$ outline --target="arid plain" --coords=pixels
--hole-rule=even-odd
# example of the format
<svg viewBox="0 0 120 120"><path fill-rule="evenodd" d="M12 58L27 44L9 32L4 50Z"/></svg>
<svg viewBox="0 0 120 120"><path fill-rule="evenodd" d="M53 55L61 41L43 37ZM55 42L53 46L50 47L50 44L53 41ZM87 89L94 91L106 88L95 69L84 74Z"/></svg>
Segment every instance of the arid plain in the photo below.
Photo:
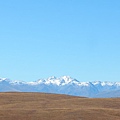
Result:
<svg viewBox="0 0 120 120"><path fill-rule="evenodd" d="M0 120L120 120L120 98L86 98L71 96L54 94L36 93L21 93L10 92L6 93L0 93Z"/></svg>

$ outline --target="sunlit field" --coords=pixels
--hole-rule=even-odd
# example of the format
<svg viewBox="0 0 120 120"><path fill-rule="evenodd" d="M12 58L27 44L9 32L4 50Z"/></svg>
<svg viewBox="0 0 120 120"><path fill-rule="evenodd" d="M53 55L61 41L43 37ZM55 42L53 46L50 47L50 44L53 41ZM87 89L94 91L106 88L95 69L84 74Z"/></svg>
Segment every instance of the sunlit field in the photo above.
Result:
<svg viewBox="0 0 120 120"><path fill-rule="evenodd" d="M0 93L0 120L120 120L120 98L98 99L94 99L88 98L78 97L63 95L52 94L38 93Z"/></svg>

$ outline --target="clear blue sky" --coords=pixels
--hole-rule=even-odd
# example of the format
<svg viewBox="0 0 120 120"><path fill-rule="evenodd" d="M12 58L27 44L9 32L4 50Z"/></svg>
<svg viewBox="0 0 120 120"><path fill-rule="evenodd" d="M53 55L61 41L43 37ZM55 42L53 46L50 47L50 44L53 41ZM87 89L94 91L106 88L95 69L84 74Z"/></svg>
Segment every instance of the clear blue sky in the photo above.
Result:
<svg viewBox="0 0 120 120"><path fill-rule="evenodd" d="M50 76L54 76L59 77L64 75L68 75L81 81L93 81L97 80L106 81L120 81L120 0L0 0L0 77L5 77L9 78L13 80L34 81L40 78L47 78Z"/></svg>

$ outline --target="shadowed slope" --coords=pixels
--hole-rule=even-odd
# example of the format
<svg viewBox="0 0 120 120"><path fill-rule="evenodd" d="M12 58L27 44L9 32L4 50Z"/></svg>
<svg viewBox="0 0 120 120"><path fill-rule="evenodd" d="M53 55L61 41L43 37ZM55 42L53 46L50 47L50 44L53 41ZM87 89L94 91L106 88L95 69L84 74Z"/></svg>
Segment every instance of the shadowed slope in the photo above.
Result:
<svg viewBox="0 0 120 120"><path fill-rule="evenodd" d="M64 95L51 94L37 93L0 93L0 120L25 120L119 120L120 118L120 98L99 99L95 99L85 98L76 97Z"/></svg>

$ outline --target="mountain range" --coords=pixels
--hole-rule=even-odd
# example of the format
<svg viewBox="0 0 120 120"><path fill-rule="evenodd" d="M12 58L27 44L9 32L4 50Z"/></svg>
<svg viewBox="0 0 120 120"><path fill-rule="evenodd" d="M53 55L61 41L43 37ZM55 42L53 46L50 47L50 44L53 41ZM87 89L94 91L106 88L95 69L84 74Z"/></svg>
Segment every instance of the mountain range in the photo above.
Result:
<svg viewBox="0 0 120 120"><path fill-rule="evenodd" d="M0 92L35 92L55 93L58 94L64 94L76 96L81 96L93 98L105 98L116 97L120 97L120 82L103 82L99 81L89 82L81 82L77 80L72 78L69 76L63 76L59 78L53 76L46 79L40 79L36 81L31 82L17 81L13 81L9 79L5 78L0 78Z"/></svg>

